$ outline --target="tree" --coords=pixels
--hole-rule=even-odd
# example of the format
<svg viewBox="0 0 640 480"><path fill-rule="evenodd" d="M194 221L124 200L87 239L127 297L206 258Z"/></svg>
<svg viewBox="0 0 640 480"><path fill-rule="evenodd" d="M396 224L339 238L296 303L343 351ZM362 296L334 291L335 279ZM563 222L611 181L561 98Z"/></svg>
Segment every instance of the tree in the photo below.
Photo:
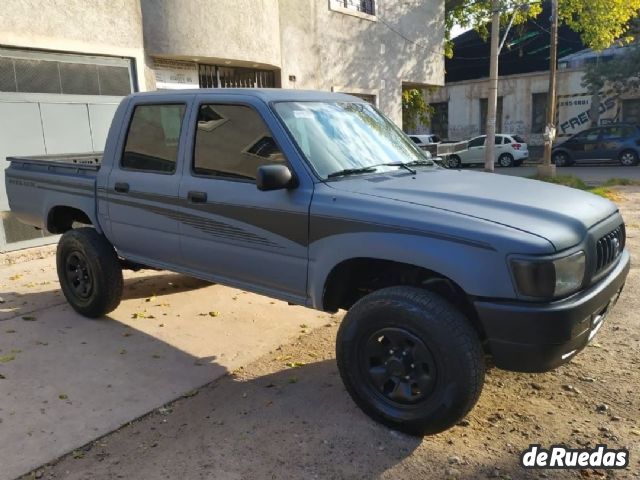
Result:
<svg viewBox="0 0 640 480"><path fill-rule="evenodd" d="M640 0L554 0L553 4L557 6L557 13L555 17L580 35L584 44L595 50L601 50L610 46L616 41L629 42L634 39L629 30L640 9ZM539 1L523 0L451 0L447 5L445 20L445 55L450 57L454 55L450 34L452 27L457 24L470 26L477 30L482 37L488 38L488 19L495 13L500 13L500 25L508 21L509 26L525 23L528 19L539 15L543 8ZM551 173L550 157L552 133L545 141L545 150L544 165ZM492 170L493 158L490 147L486 152L485 169ZM491 123L496 120L487 115L487 142L494 144L490 134ZM551 71L550 86L555 84L554 68ZM549 98L551 105L555 105L555 92ZM550 132L555 131L551 123L546 130ZM492 97L494 101L498 94L493 88ZM492 57L497 57L497 53L492 53ZM497 76L497 64L494 69ZM551 92L556 90L550 87Z"/></svg>
<svg viewBox="0 0 640 480"><path fill-rule="evenodd" d="M427 104L424 98L422 90L415 88L410 88L402 90L402 122L403 130L407 131L414 130L418 123L426 125L430 125L430 117L435 109Z"/></svg>
<svg viewBox="0 0 640 480"><path fill-rule="evenodd" d="M640 10L640 0L559 0L558 20L579 33L584 44L595 50L601 50L610 46L617 40L629 43L634 38L630 29ZM489 19L491 15L491 0L457 0L451 2L445 16L445 54L450 58L455 54L450 37L450 32L454 25L464 25L473 28L485 39L489 36ZM513 26L525 23L528 19L537 17L542 11L542 3L538 0L501 0L501 24L506 25L513 15Z"/></svg>

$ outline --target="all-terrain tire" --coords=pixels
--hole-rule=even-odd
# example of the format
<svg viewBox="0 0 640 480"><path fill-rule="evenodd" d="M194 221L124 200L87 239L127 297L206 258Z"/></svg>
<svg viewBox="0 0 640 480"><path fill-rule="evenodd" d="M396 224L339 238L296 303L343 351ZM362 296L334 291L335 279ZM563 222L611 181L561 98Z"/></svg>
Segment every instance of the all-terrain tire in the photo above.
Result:
<svg viewBox="0 0 640 480"><path fill-rule="evenodd" d="M86 317L95 318L102 316L114 310L120 304L123 288L123 280L121 267L114 248L104 236L99 234L94 228L81 228L70 230L63 234L58 244L56 261L58 276L62 290L68 302L77 312Z"/></svg>
<svg viewBox="0 0 640 480"><path fill-rule="evenodd" d="M485 369L484 356L478 334L462 313L437 294L416 287L391 287L376 291L360 299L347 313L338 331L336 347L336 354L339 371L346 388L357 405L372 418L394 429L413 435L422 435L438 433L458 423L475 405L480 395L484 381Z"/></svg>

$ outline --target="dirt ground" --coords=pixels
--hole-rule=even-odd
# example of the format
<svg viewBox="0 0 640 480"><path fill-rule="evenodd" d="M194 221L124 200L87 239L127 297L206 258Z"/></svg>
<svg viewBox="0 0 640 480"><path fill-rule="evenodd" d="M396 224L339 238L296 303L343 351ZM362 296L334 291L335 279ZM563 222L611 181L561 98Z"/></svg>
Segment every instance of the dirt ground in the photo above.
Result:
<svg viewBox="0 0 640 480"><path fill-rule="evenodd" d="M24 478L81 479L156 479L167 478L202 479L287 478L505 478L640 478L640 328L638 291L640 276L635 263L620 301L591 345L569 364L549 373L533 375L490 370L479 403L461 424L439 435L420 439L399 434L375 423L359 411L344 390L335 365L334 340L340 315L331 318L329 323L272 352L257 361L80 449ZM611 448L629 448L631 465L623 471L551 470L524 471L519 465L520 453L534 442L544 445L563 444L576 448L604 443ZM620 188L620 207L627 223L628 243L633 259L640 256L640 188Z"/></svg>

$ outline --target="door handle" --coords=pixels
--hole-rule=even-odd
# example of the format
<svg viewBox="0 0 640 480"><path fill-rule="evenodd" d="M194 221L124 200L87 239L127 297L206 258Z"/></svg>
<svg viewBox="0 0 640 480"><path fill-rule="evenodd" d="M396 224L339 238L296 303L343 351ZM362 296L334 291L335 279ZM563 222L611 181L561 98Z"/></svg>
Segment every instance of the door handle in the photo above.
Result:
<svg viewBox="0 0 640 480"><path fill-rule="evenodd" d="M187 195L188 200L192 203L206 203L207 199L207 195L206 192L194 191L189 191Z"/></svg>
<svg viewBox="0 0 640 480"><path fill-rule="evenodd" d="M128 192L130 187L128 183L124 182L116 182L114 186L114 190L117 192L122 193L126 193Z"/></svg>

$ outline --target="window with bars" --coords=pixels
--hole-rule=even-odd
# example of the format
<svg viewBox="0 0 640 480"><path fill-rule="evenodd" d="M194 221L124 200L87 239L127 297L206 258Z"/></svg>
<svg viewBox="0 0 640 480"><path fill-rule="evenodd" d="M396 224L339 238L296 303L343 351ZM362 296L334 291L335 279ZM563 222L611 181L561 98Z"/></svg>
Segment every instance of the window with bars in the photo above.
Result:
<svg viewBox="0 0 640 480"><path fill-rule="evenodd" d="M363 13L370 15L375 16L376 12L375 5L375 0L331 0L331 5L334 6Z"/></svg>
<svg viewBox="0 0 640 480"><path fill-rule="evenodd" d="M226 67L215 65L211 65L199 64L199 84L201 88L276 88L275 71L253 69L236 67Z"/></svg>
<svg viewBox="0 0 640 480"><path fill-rule="evenodd" d="M30 52L23 57L17 54L0 51L0 92L69 94L76 95L99 95L122 96L130 94L133 90L129 60L123 60L117 64L101 64L100 61L93 62L84 60L92 57L82 57L83 60L77 61L70 55L59 55L42 52L42 54Z"/></svg>

